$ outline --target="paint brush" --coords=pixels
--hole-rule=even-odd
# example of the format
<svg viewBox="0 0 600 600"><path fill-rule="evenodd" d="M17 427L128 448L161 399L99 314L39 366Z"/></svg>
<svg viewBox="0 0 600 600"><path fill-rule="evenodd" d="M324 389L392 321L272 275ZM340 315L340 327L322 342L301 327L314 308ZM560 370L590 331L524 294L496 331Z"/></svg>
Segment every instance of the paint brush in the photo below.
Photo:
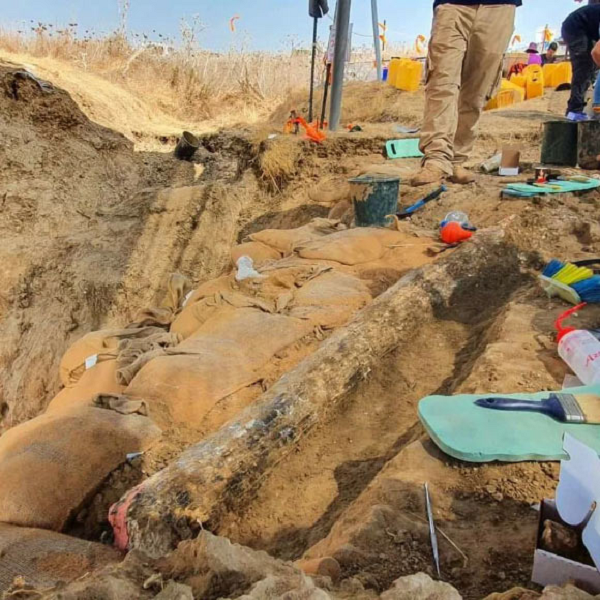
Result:
<svg viewBox="0 0 600 600"><path fill-rule="evenodd" d="M551 393L549 398L538 401L493 397L476 400L475 405L485 408L496 410L522 412L534 412L546 415L564 423L575 424L600 424L600 397L592 394L580 394L576 395L563 393Z"/></svg>

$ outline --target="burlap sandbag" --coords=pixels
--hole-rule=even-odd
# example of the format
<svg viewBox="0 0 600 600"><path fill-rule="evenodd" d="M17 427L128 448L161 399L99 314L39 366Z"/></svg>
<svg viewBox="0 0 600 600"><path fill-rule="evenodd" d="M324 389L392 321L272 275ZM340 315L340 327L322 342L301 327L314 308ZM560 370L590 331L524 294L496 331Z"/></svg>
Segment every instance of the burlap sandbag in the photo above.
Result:
<svg viewBox="0 0 600 600"><path fill-rule="evenodd" d="M99 394L121 394L126 387L118 383L117 378L118 367L117 362L113 357L113 359L98 363L93 368L86 370L77 384L65 388L56 395L47 408L48 412L67 410L92 404L92 398Z"/></svg>
<svg viewBox="0 0 600 600"><path fill-rule="evenodd" d="M50 588L60 582L69 582L108 565L119 561L123 558L118 551L108 546L71 537L54 532L37 529L23 528L0 523L0 595L10 587L15 578L21 578L25 584L40 588Z"/></svg>
<svg viewBox="0 0 600 600"><path fill-rule="evenodd" d="M258 309L243 308L218 314L207 322L191 337L169 352L182 354L155 358L141 370L126 390L128 396L147 400L153 415L153 403L159 403L167 408L176 422L198 428L205 416L218 401L252 384L261 379L261 369L277 353L310 333L312 326L310 322L267 313Z"/></svg>
<svg viewBox="0 0 600 600"><path fill-rule="evenodd" d="M235 266L240 257L245 256L249 256L253 261L255 265L259 265L267 261L280 259L282 255L280 251L261 242L255 241L247 242L234 247L231 252L232 262Z"/></svg>
<svg viewBox="0 0 600 600"><path fill-rule="evenodd" d="M289 308L289 315L298 318L308 319L315 325L325 328L333 328L342 326L349 322L355 313L371 302L372 298L366 285L359 279L351 275L336 271L329 271L313 279L300 288L295 294Z"/></svg>
<svg viewBox="0 0 600 600"><path fill-rule="evenodd" d="M339 222L327 219L317 218L312 221L308 224L299 228L286 230L267 229L249 236L252 241L261 242L279 251L284 254L290 254L298 246L331 234L339 230Z"/></svg>
<svg viewBox="0 0 600 600"><path fill-rule="evenodd" d="M137 415L124 415L108 409L85 407L71 410L47 413L7 431L0 439L0 522L22 526L62 531L73 513L77 511L112 471L126 460L127 454L146 450L160 435L160 430L149 418Z"/></svg>
<svg viewBox="0 0 600 600"><path fill-rule="evenodd" d="M160 306L145 309L140 311L135 317L133 322L129 327L163 326L167 326L171 324L182 307L185 300L192 288L191 283L185 276L176 273L171 275L168 283L166 295Z"/></svg>
<svg viewBox="0 0 600 600"><path fill-rule="evenodd" d="M130 339L122 340L119 344L117 362L118 369L116 375L116 379L119 385L127 386L142 367L155 357L163 354L166 349L171 348L179 344L183 338L178 334L162 331L161 333L157 333L141 339Z"/></svg>
<svg viewBox="0 0 600 600"><path fill-rule="evenodd" d="M332 206L341 201L350 199L352 196L351 186L345 178L335 177L337 178L320 179L318 183L308 191L308 196L312 202L326 206Z"/></svg>
<svg viewBox="0 0 600 600"><path fill-rule="evenodd" d="M192 335L199 327L203 323L217 311L224 307L220 299L221 294L231 292L233 288L234 277L230 275L211 280L199 286L187 299L184 304L183 308L171 325L170 332L179 335L184 339Z"/></svg>
<svg viewBox="0 0 600 600"><path fill-rule="evenodd" d="M164 330L159 328L148 327L144 328L114 329L102 330L87 334L73 344L65 353L60 364L60 379L65 387L75 385L83 376L87 369L91 369L101 362L113 360L117 357L117 348L121 340L143 338Z"/></svg>
<svg viewBox="0 0 600 600"><path fill-rule="evenodd" d="M234 274L230 274L214 279L208 281L202 284L188 296L183 305L183 310L201 299L212 296L217 293L231 291L235 282Z"/></svg>
<svg viewBox="0 0 600 600"><path fill-rule="evenodd" d="M197 332L203 324L218 316L232 314L235 309L242 308L256 308L269 313L276 312L276 304L274 300L262 300L259 290L254 290L255 295L246 294L241 290L235 291L219 292L209 297L204 298L187 306L178 317L171 327L171 333L179 335L182 339L187 339Z"/></svg>
<svg viewBox="0 0 600 600"><path fill-rule="evenodd" d="M171 332L179 335L185 340L191 336L208 320L221 311L230 311L235 310L229 304L225 305L214 297L207 299L205 298L187 306L177 318L171 327Z"/></svg>
<svg viewBox="0 0 600 600"><path fill-rule="evenodd" d="M406 236L392 230L372 228L360 228L334 233L326 237L298 246L296 250L301 258L334 261L344 265L356 265L377 260L383 256L387 249L395 244L406 243Z"/></svg>
<svg viewBox="0 0 600 600"><path fill-rule="evenodd" d="M203 419L219 400L259 380L261 375L255 371L243 352L235 344L206 336L202 340L197 342L193 352L155 358L140 371L126 389L126 393L129 397L143 399L148 402L151 417L161 420L166 409L170 420L177 424L192 427L199 427Z"/></svg>
<svg viewBox="0 0 600 600"><path fill-rule="evenodd" d="M236 344L248 356L247 360L255 365L257 369L261 367L277 353L289 346L311 332L312 327L301 320L281 315L271 314L252 308L240 308L229 314L218 315L204 324L195 335L179 345L178 349L186 351L193 351L198 343L203 344L203 337L208 336Z"/></svg>

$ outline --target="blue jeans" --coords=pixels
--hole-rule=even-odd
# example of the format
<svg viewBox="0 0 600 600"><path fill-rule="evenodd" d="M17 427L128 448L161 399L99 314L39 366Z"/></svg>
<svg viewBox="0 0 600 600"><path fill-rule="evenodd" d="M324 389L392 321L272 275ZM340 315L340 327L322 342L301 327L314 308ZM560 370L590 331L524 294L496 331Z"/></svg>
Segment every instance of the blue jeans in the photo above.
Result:
<svg viewBox="0 0 600 600"><path fill-rule="evenodd" d="M594 107L600 107L600 70L595 84L594 91L593 103Z"/></svg>

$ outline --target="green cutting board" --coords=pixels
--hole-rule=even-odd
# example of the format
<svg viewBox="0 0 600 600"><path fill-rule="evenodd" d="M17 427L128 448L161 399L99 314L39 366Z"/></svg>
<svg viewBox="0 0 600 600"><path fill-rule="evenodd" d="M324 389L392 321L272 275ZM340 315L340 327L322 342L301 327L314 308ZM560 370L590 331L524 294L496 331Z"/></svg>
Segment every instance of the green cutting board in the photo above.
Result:
<svg viewBox="0 0 600 600"><path fill-rule="evenodd" d="M557 189L544 188L532 185L526 184L515 183L507 185L504 191L511 195L525 197L529 197L547 194L570 193L580 191L587 191L600 187L600 180L589 178L588 182L556 181L551 181L549 185L561 188Z"/></svg>
<svg viewBox="0 0 600 600"><path fill-rule="evenodd" d="M386 151L389 159L414 158L422 157L423 155L419 148L420 138L411 138L407 139L390 140L386 144Z"/></svg>
<svg viewBox="0 0 600 600"><path fill-rule="evenodd" d="M563 436L567 432L600 454L600 425L586 425L564 424L544 415L534 413L499 411L482 408L474 404L474 400L494 396L540 400L547 398L550 392L543 392L535 394L495 394L444 396L431 396L419 401L419 417L433 441L447 454L458 459L475 463L498 461L508 462L560 460L568 458L563 449ZM591 393L600 396L600 385L564 390L569 393Z"/></svg>

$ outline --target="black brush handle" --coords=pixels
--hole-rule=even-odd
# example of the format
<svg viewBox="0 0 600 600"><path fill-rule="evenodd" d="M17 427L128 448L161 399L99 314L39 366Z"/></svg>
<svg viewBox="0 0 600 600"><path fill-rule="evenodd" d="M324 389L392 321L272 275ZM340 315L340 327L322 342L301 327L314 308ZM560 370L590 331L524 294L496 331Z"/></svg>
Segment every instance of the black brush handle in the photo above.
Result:
<svg viewBox="0 0 600 600"><path fill-rule="evenodd" d="M554 401L550 399L539 401L535 401L506 398L493 397L476 400L475 405L488 409L505 411L526 412L533 412L543 414L559 420L564 421L565 417L564 413L558 400Z"/></svg>

